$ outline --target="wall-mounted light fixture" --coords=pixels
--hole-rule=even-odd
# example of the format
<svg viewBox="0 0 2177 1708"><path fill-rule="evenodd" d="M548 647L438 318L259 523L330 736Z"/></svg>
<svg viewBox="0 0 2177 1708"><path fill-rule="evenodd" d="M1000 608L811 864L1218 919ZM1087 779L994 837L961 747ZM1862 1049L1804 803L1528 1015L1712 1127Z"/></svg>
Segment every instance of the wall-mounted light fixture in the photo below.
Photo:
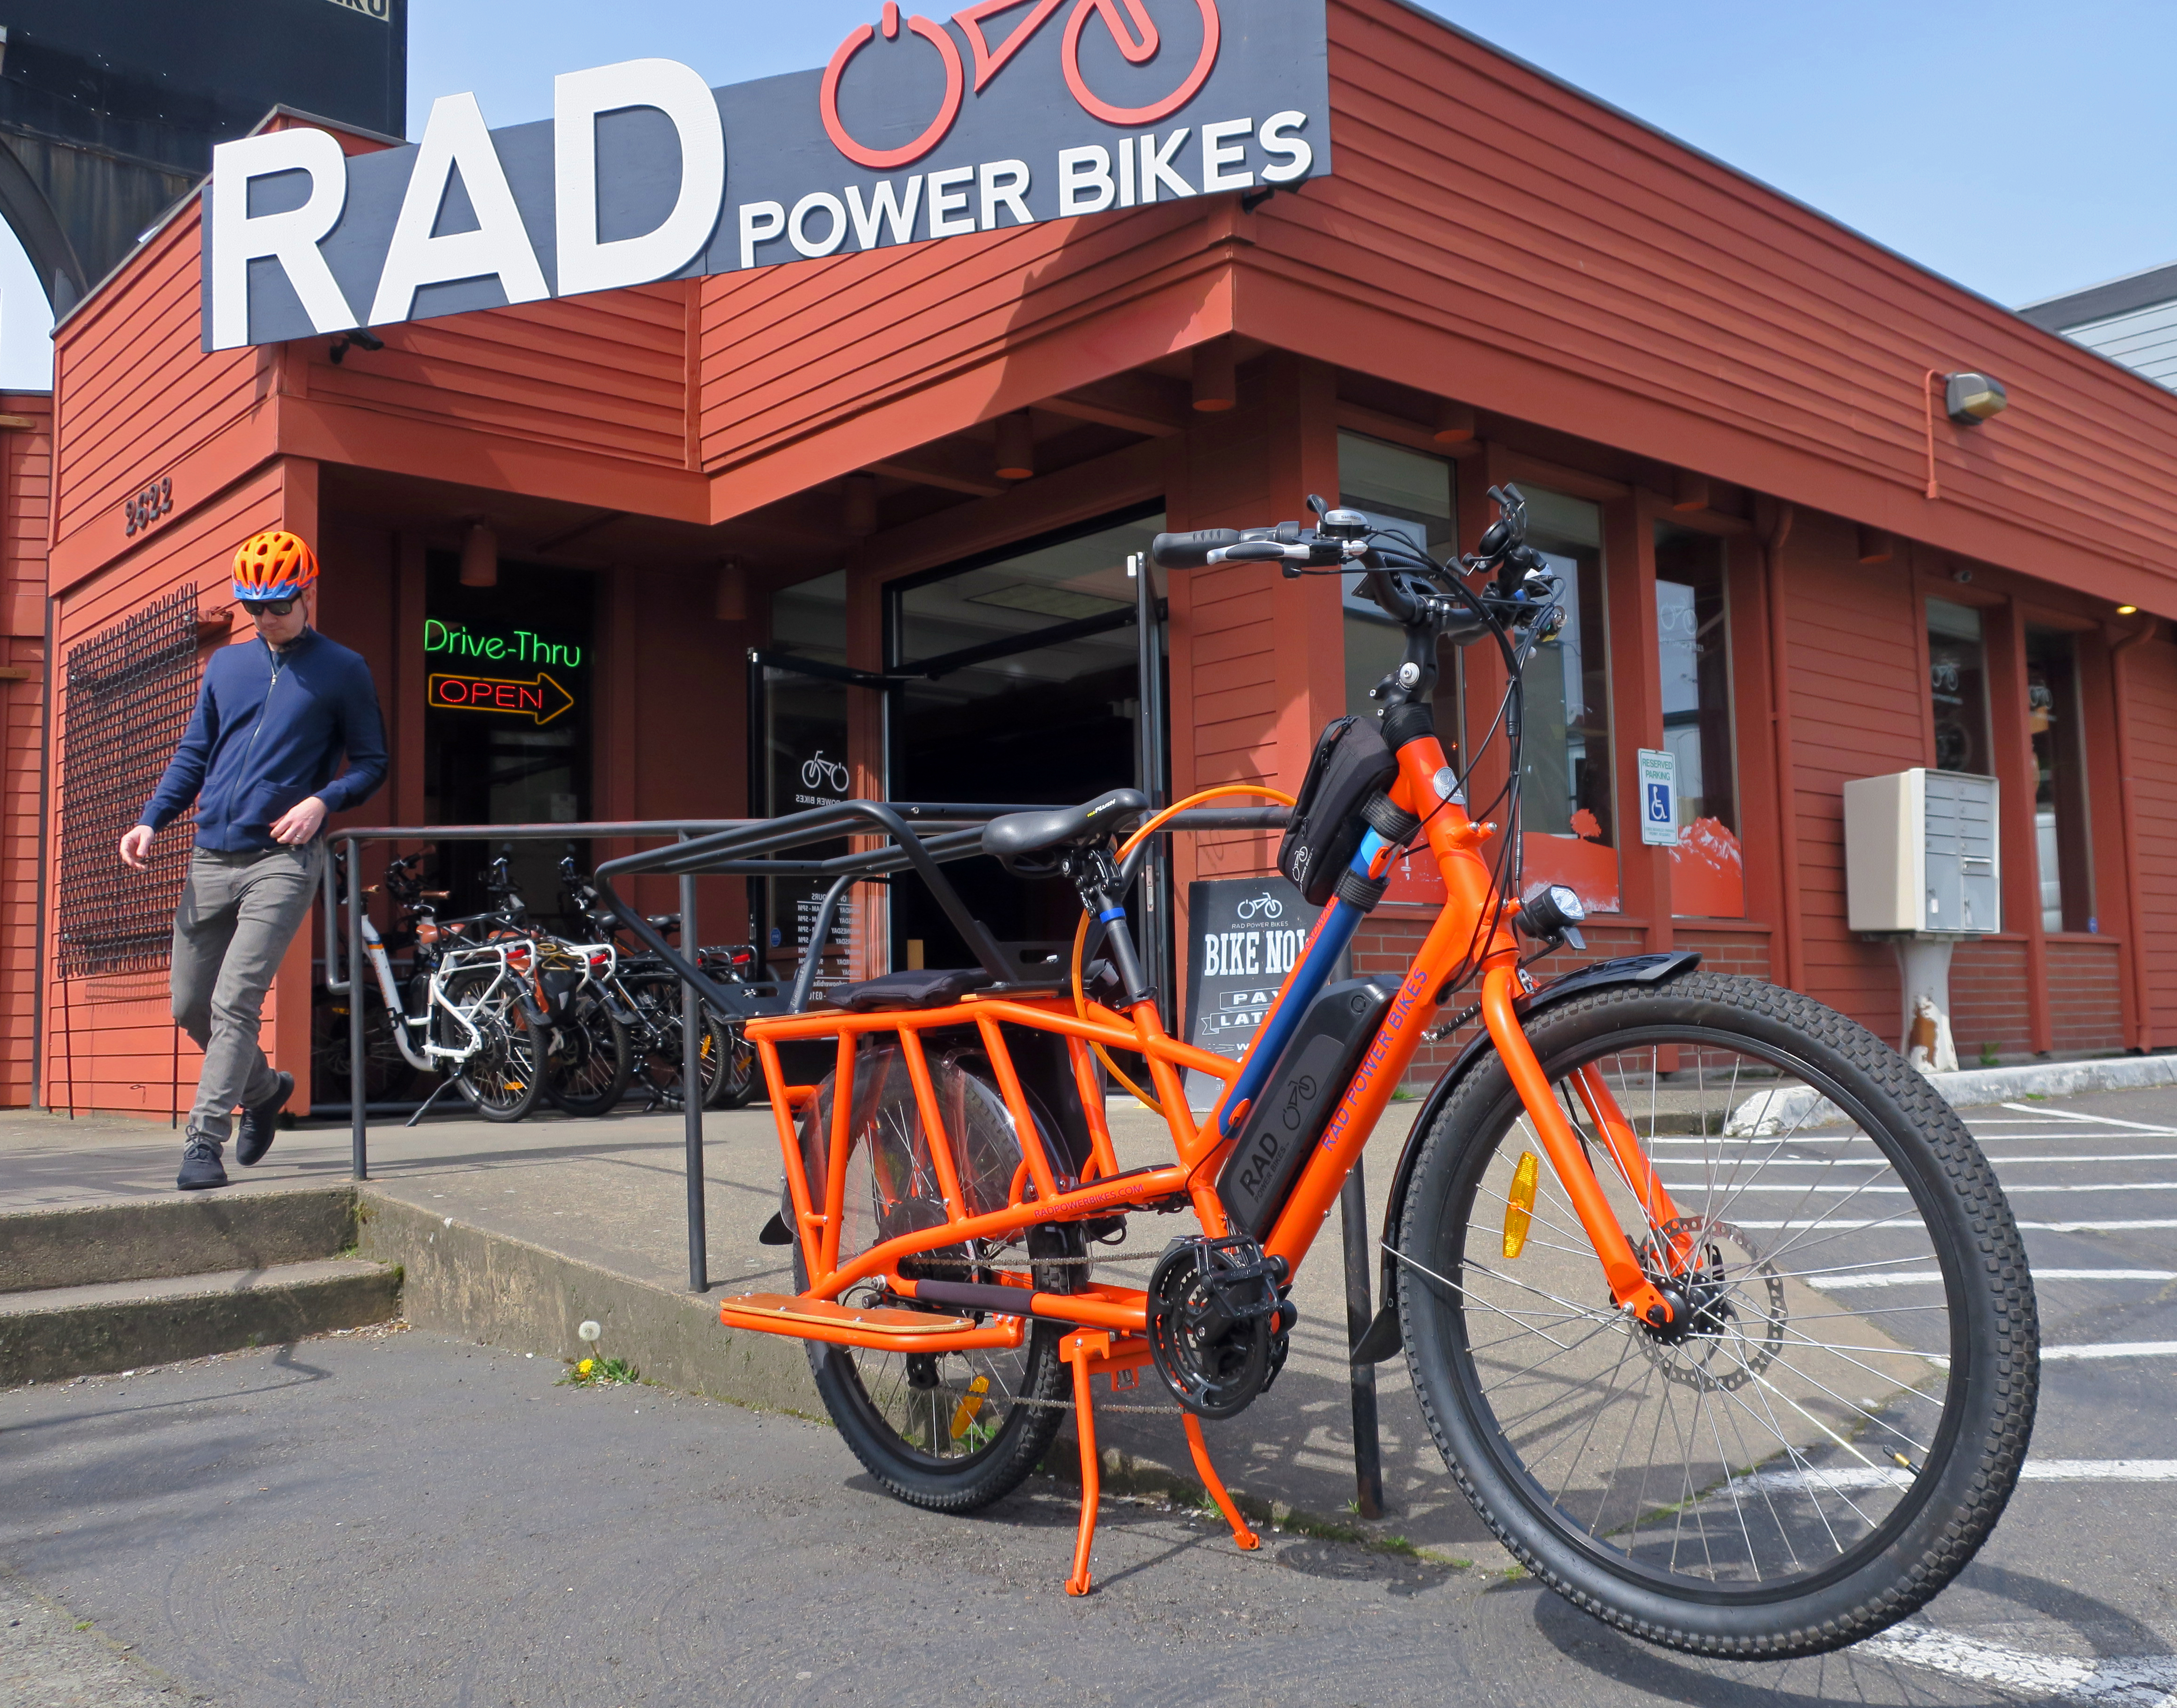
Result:
<svg viewBox="0 0 2177 1708"><path fill-rule="evenodd" d="M341 365L346 351L351 347L359 347L370 352L382 351L385 347L383 341L365 329L357 327L342 334L333 341L329 350L330 361L335 365Z"/></svg>
<svg viewBox="0 0 2177 1708"><path fill-rule="evenodd" d="M714 616L720 621L744 621L748 616L747 570L739 558L729 557L721 561L717 570L714 586Z"/></svg>
<svg viewBox="0 0 2177 1708"><path fill-rule="evenodd" d="M471 587L494 587L498 582L499 548L495 532L482 519L470 521L463 538L459 576L460 585Z"/></svg>
<svg viewBox="0 0 2177 1708"><path fill-rule="evenodd" d="M1193 347L1192 357L1192 407L1198 412L1221 412L1233 409L1236 401L1236 356L1230 336L1214 337Z"/></svg>
<svg viewBox="0 0 2177 1708"><path fill-rule="evenodd" d="M1028 480L1034 473L1034 449L1028 412L1021 410L997 417L995 421L995 472L999 478L1010 481Z"/></svg>
<svg viewBox="0 0 2177 1708"><path fill-rule="evenodd" d="M2000 382L1989 375L1976 372L1956 372L1945 377L1945 403L1949 417L1958 425L1969 426L1981 424L2001 412L2007 405L2007 393Z"/></svg>
<svg viewBox="0 0 2177 1708"><path fill-rule="evenodd" d="M863 472L848 475L843 481L843 522L847 533L859 538L877 532L878 487L876 475Z"/></svg>

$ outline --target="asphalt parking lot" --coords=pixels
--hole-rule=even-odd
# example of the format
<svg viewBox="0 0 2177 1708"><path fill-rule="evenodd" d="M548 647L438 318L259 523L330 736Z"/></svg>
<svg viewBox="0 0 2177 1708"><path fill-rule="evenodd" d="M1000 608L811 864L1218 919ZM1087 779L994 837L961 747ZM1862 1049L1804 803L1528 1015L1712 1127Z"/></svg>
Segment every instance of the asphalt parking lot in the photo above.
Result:
<svg viewBox="0 0 2177 1708"><path fill-rule="evenodd" d="M1920 1617L1847 1654L1768 1667L1696 1662L1623 1640L1516 1575L1290 1533L1242 1556L1218 1523L1147 1503L1107 1506L1092 1599L1064 1596L1073 1513L1070 1491L1041 1483L974 1519L933 1518L883 1498L827 1426L636 1388L592 1392L555 1386L556 1366L420 1334L362 1334L0 1396L0 1705L126 1704L205 1698L233 1705L869 1700L1394 1703L2103 1703L2146 1708L2177 1703L2177 1576L2168 1543L2177 1514L2177 1093L2134 1093L1977 1110L1968 1116L2011 1193L2037 1274L2049 1361L2027 1478L1981 1558ZM1908 1297L1912 1275L1874 1270L1876 1289Z"/></svg>

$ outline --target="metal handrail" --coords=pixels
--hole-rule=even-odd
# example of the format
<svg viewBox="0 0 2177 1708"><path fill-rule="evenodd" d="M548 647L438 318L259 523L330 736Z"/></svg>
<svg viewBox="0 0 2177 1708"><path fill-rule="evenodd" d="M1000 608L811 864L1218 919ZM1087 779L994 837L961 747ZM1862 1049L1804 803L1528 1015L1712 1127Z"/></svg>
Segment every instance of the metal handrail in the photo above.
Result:
<svg viewBox="0 0 2177 1708"><path fill-rule="evenodd" d="M847 801L777 819L703 819L471 825L379 826L333 830L327 840L340 846L346 877L346 900L337 898L330 858L323 878L326 985L330 992L349 995L352 1174L368 1180L368 1105L362 1096L365 1000L354 990L364 966L360 851L365 843L655 838L665 845L606 862L594 873L601 892L621 921L679 976L683 985L683 1078L690 1288L698 1294L708 1289L701 1083L701 1010L746 1018L755 1012L746 993L718 983L681 953L611 888L608 873L674 875L680 879L680 941L700 956L696 889L697 875L829 877L825 908L794 983L790 1007L805 1007L837 903L852 881L884 880L910 870L923 881L987 970L1002 980L1012 974L997 944L938 870L941 865L980 854L983 826L1010 812L1048 810L1032 805ZM1171 830L1257 829L1283 822L1283 809L1192 809L1170 821ZM809 843L874 832L889 838L889 845L814 860L779 857ZM336 907L344 913L346 977L342 979L330 918Z"/></svg>

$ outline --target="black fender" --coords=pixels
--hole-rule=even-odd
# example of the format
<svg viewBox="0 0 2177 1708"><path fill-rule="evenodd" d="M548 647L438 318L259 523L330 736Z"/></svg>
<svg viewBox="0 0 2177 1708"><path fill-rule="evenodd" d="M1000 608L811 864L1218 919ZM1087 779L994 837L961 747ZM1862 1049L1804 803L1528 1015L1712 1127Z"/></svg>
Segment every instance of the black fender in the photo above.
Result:
<svg viewBox="0 0 2177 1708"><path fill-rule="evenodd" d="M1394 1304L1394 1240L1425 1135L1455 1089L1492 1044L1486 1029L1470 1041L1454 1063L1440 1076L1423 1101L1407 1136L1393 1177L1380 1242L1379 1309L1352 1355L1353 1363L1383 1362L1401 1347ZM1570 999L1607 986L1659 983L1694 970L1702 961L1699 951L1681 950L1602 960L1576 969L1514 999L1514 1011L1523 1020Z"/></svg>

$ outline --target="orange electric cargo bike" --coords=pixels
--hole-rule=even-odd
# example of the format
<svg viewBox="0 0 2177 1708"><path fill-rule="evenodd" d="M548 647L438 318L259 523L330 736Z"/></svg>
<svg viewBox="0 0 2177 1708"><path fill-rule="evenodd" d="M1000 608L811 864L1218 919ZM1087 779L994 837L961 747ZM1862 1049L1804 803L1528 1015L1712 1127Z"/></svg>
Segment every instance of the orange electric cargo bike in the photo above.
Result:
<svg viewBox="0 0 2177 1708"><path fill-rule="evenodd" d="M1233 1417L1277 1379L1296 1318L1292 1283L1423 1037L1480 1027L1420 1108L1396 1166L1381 1244L1384 1305L1354 1356L1405 1356L1421 1411L1451 1474L1497 1536L1535 1574L1595 1615L1652 1641L1699 1652L1784 1658L1856 1641L1919 1607L1956 1574L1990 1532L2018 1476L2038 1395L2038 1318L2021 1236L1989 1165L1951 1110L1894 1050L1850 1020L1787 989L1702 971L1692 952L1598 961L1538 984L1528 963L1580 940L1574 891L1520 886L1522 674L1563 671L1560 577L1525 538L1525 503L1509 488L1476 555L1442 565L1359 512L1315 506L1314 525L1159 536L1151 555L1169 570L1251 560L1350 578L1406 631L1405 660L1378 687L1379 715L1333 723L1283 823L1280 868L1323 913L1238 1064L1168 1035L1131 936L1125 902L1156 835L1265 821L1218 789L1154 813L1137 792L971 823L852 801L609 863L603 881L640 871L797 872L848 882L914 876L945 910L980 964L835 985L812 1007L807 962L788 1012L750 1018L785 1164L781 1209L764 1237L792 1247L798 1292L726 1298L724 1325L806 1342L818 1387L846 1442L886 1490L911 1503L958 1514L1001 1498L1045 1456L1068 1411L1078 1431L1083 1496L1070 1591L1088 1593L1098 1495L1095 1400L1153 1371L1178 1406L1194 1463L1243 1549L1258 1545L1211 1465L1199 1420ZM964 907L941 868L974 854L1076 887L1084 909L1069 966L1023 967ZM1511 684L1498 719L1510 782L1476 810L1432 723L1439 647L1480 641L1500 652ZM1448 898L1404 978L1335 976L1356 925L1382 898L1391 859L1426 844ZM1105 1118L1113 1078L1163 1118L1170 1151L1146 1159ZM648 930L651 945L726 1014L740 1005ZM812 1045L829 1072L793 1085L783 1061ZM1168 1212L1188 1231L1137 1243L1138 1219ZM1205 1118L1190 1112L1187 1074L1219 1089ZM853 834L876 850L816 858L812 844Z"/></svg>

